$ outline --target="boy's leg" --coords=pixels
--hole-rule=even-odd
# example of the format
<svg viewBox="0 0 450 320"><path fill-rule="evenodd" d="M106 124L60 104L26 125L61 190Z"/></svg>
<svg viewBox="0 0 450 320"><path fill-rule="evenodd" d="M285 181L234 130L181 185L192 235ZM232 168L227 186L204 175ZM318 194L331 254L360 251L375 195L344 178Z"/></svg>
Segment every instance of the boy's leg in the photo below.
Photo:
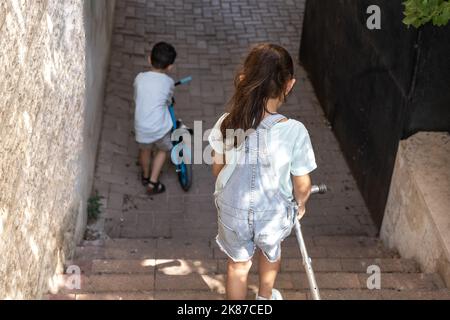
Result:
<svg viewBox="0 0 450 320"><path fill-rule="evenodd" d="M281 259L275 263L271 263L265 256L261 251L259 257L259 279L260 283L259 292L259 296L266 299L271 300L276 279L281 267Z"/></svg>
<svg viewBox="0 0 450 320"><path fill-rule="evenodd" d="M167 152L159 150L156 155L153 161L152 173L150 178L152 183L156 183L155 184L159 182L159 179L162 169L163 168L167 158Z"/></svg>
<svg viewBox="0 0 450 320"><path fill-rule="evenodd" d="M154 143L158 150L153 160L153 164L151 176L151 183L158 184L162 169L164 166L169 153L173 147L171 139L171 131L168 134L158 141Z"/></svg>
<svg viewBox="0 0 450 320"><path fill-rule="evenodd" d="M229 259L228 265L227 288L227 299L232 301L239 300L246 300L248 291L248 275L250 270L252 266L252 261L241 263L236 263Z"/></svg>
<svg viewBox="0 0 450 320"><path fill-rule="evenodd" d="M140 164L142 168L143 172L143 178L145 179L149 179L150 177L150 171L151 153L151 149L141 149L140 152Z"/></svg>

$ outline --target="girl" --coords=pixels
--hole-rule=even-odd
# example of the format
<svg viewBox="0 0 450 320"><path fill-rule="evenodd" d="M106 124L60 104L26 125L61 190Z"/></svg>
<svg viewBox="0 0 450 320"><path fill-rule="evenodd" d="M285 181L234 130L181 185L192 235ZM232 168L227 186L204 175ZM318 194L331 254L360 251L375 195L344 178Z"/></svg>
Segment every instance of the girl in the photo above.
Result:
<svg viewBox="0 0 450 320"><path fill-rule="evenodd" d="M296 219L300 219L305 215L307 202L311 192L311 180L309 174L317 168L310 138L307 129L300 122L288 119L277 113L295 85L293 59L285 49L277 45L263 44L256 47L251 51L235 81L235 92L230 104L230 111L220 119L213 130L209 140L214 152L213 172L217 177L215 198L218 212L218 222L219 230L216 242L229 258L227 284L227 295L229 300L243 300L247 298L248 276L255 253L259 251L259 278L260 284L257 300L282 300L281 293L273 288L281 265L281 244L291 233Z"/></svg>

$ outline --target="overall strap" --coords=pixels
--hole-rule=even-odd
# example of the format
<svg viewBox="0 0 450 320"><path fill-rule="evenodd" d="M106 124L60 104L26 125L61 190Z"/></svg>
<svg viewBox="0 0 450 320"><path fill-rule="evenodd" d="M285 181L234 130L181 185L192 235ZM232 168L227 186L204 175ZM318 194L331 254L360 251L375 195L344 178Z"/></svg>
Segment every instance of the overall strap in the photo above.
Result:
<svg viewBox="0 0 450 320"><path fill-rule="evenodd" d="M268 140L269 131L277 124L284 119L288 119L284 116L279 114L275 114L267 117L262 121L256 133L257 145L258 162L259 162L266 166L272 166L272 162L269 157Z"/></svg>
<svg viewBox="0 0 450 320"><path fill-rule="evenodd" d="M262 121L258 129L261 129L270 130L283 119L287 119L286 117L280 114L275 114L267 117Z"/></svg>
<svg viewBox="0 0 450 320"><path fill-rule="evenodd" d="M245 143L246 147L246 152L248 153L250 149L257 150L257 154L263 153L266 154L267 152L267 133L278 123L282 120L287 118L284 116L279 114L275 114L267 117L262 121L256 131L252 135L248 136Z"/></svg>

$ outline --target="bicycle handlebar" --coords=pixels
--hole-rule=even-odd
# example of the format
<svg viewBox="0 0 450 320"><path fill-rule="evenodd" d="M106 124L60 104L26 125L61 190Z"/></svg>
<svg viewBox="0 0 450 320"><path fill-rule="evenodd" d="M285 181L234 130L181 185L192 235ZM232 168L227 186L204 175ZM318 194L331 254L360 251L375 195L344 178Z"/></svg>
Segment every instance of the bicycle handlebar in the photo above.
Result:
<svg viewBox="0 0 450 320"><path fill-rule="evenodd" d="M185 77L187 78L182 79L174 84L176 85L174 86L184 85L189 83L194 79L191 76L189 77Z"/></svg>

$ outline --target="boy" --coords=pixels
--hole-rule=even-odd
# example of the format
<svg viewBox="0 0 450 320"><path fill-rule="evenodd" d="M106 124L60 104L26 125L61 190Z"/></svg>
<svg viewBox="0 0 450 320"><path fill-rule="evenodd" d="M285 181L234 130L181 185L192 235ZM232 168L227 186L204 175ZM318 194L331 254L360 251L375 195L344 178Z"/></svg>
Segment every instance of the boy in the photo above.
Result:
<svg viewBox="0 0 450 320"><path fill-rule="evenodd" d="M171 102L174 93L175 81L167 75L172 69L177 56L177 52L173 46L164 42L155 45L149 58L149 62L151 66L151 71L140 73L136 78L134 83L136 111L135 114L135 125L136 139L139 144L140 152L140 164L142 167L142 184L147 187L150 195L160 194L165 192L166 188L159 180L160 175L168 154L172 150L171 131L173 125L170 113L168 107ZM152 170L150 173L150 166L152 150L155 146L158 150L153 160Z"/></svg>

